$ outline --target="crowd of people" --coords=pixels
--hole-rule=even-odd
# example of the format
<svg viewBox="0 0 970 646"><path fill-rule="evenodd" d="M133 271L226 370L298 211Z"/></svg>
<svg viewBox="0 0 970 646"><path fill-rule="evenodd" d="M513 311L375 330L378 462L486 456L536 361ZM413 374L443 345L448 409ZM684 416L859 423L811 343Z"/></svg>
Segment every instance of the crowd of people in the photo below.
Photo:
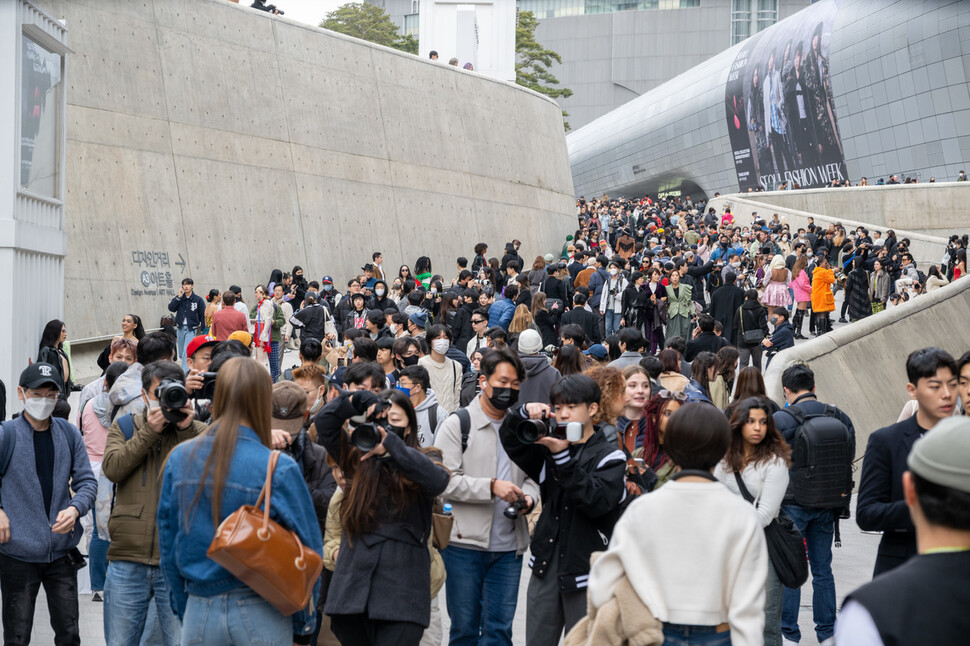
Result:
<svg viewBox="0 0 970 646"><path fill-rule="evenodd" d="M529 555L524 641L531 646L566 644L797 644L800 587L812 572L815 633L821 643L922 643L919 627L890 609L934 612L933 644L958 644L970 562L970 426L970 352L957 359L937 348L916 349L907 360L909 403L897 423L870 436L858 483L852 482L856 427L836 405L817 400L812 367L797 362L783 371L784 407L768 398L761 369L797 339L831 331L837 289L845 290L842 319L859 320L964 275L967 237L952 237L945 259L924 276L896 234L809 225L794 231L776 216L742 223L688 199L580 200L577 229L560 249L525 262L514 239L495 255L481 242L446 271L435 271L428 256L390 270L379 251L343 287L328 275L313 280L301 267L273 271L247 304L238 285L199 295L185 278L161 329L147 332L140 317L129 313L99 360L103 375L82 388L75 413L66 403L75 386L63 321L48 324L37 361L22 372L17 390L24 412L0 433L0 585L5 643L29 643L38 587L48 594L56 644L79 644L77 576L83 517L92 520L87 555L94 601L103 601L106 644L452 644L511 644L524 556ZM303 604L282 612L277 598L216 559L216 540L235 511L262 504L305 553L319 554L323 570L310 578ZM856 484L858 527L883 533L872 584L852 594L838 623L832 554ZM798 535L794 570L779 532ZM960 573L962 585L933 586L940 572ZM890 581L913 588L897 600ZM297 352L297 365L284 370L286 353Z"/></svg>

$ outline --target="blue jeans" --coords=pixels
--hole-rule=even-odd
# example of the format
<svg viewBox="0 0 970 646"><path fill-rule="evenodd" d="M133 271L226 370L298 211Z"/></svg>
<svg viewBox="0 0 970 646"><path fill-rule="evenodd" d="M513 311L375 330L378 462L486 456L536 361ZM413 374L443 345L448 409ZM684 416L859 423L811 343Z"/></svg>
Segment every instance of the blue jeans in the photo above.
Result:
<svg viewBox="0 0 970 646"><path fill-rule="evenodd" d="M99 592L103 591L108 563L107 558L107 552L110 542L98 537L97 528L97 523L94 521L93 526L92 534L88 548L88 552L89 560L88 564L91 588L92 592Z"/></svg>
<svg viewBox="0 0 970 646"><path fill-rule="evenodd" d="M447 574L446 583L447 610L451 621L449 646L507 646L512 644L512 626L517 604L518 588L522 570L522 557L513 552L491 552L468 549L452 545L441 551Z"/></svg>
<svg viewBox="0 0 970 646"><path fill-rule="evenodd" d="M610 310L606 310L604 318L606 337L617 333L620 328L620 322L622 318L621 314Z"/></svg>
<svg viewBox="0 0 970 646"><path fill-rule="evenodd" d="M270 344L271 349L269 355L270 372L273 383L276 383L280 374L280 355L281 341L271 341Z"/></svg>
<svg viewBox="0 0 970 646"><path fill-rule="evenodd" d="M181 646L200 644L207 646L253 646L265 644L291 644L293 640L293 620L285 616L247 587L243 587L210 597L189 595L183 621L181 636Z"/></svg>
<svg viewBox="0 0 970 646"><path fill-rule="evenodd" d="M187 346L196 335L196 329L180 326L177 329L177 348L183 371L188 371L187 360Z"/></svg>
<svg viewBox="0 0 970 646"><path fill-rule="evenodd" d="M812 576L813 594L813 616L817 638L819 642L833 636L836 616L836 591L831 566L834 529L834 510L821 510L805 508L795 505L785 505L781 509L790 516L806 540L808 556ZM785 588L783 594L782 631L785 638L797 643L801 636L798 624L800 597L800 590Z"/></svg>
<svg viewBox="0 0 970 646"><path fill-rule="evenodd" d="M713 646L731 646L730 630L718 633L715 626L695 626L664 623L663 628L664 639L663 646L692 646L696 645Z"/></svg>
<svg viewBox="0 0 970 646"><path fill-rule="evenodd" d="M158 623L161 630L163 646L178 646L181 628L179 620L172 611L167 584L159 568L138 563L117 560L109 562L104 588L104 631L107 646L129 646L139 643L145 628L151 601L154 596Z"/></svg>

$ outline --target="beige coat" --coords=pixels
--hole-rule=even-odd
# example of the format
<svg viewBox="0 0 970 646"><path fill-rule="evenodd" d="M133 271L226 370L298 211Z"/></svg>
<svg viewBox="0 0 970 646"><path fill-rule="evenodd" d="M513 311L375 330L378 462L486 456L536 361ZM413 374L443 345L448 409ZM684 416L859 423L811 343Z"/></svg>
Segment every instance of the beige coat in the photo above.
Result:
<svg viewBox="0 0 970 646"><path fill-rule="evenodd" d="M473 546L480 549L488 549L493 517L494 501L491 491L491 480L496 476L498 438L492 422L485 414L480 405L480 394L467 405L470 416L470 431L466 450L462 455L460 421L456 415L451 415L442 423L436 435L435 446L442 454L442 462L452 475L448 487L440 498L453 505L454 522L450 544ZM535 502L539 501L539 486L511 462L511 481ZM517 553L521 555L529 545L529 532L526 516L521 516L516 522Z"/></svg>
<svg viewBox="0 0 970 646"><path fill-rule="evenodd" d="M664 642L662 623L654 617L633 588L628 578L624 575L616 584L611 598L599 608L594 607L588 598L588 615L581 619L566 636L563 646L661 646ZM595 553L592 558L594 562L601 553Z"/></svg>

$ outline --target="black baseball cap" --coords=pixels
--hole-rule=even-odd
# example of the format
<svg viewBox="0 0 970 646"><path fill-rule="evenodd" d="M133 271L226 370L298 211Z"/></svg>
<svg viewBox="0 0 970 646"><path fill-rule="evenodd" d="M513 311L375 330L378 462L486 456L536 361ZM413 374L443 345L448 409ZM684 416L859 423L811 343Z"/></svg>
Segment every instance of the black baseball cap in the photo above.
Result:
<svg viewBox="0 0 970 646"><path fill-rule="evenodd" d="M26 389L36 389L45 385L50 385L56 389L60 389L60 384L58 380L59 373L55 367L49 363L40 362L29 365L20 375L19 386Z"/></svg>

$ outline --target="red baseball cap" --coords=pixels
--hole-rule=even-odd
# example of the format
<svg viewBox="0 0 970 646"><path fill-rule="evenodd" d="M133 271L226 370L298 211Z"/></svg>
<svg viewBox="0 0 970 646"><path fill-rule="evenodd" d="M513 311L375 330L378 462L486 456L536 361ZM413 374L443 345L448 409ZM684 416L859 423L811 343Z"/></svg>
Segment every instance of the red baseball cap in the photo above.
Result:
<svg viewBox="0 0 970 646"><path fill-rule="evenodd" d="M192 357L199 348L219 343L215 337L207 335L201 335L193 338L187 347L186 353L188 357Z"/></svg>

